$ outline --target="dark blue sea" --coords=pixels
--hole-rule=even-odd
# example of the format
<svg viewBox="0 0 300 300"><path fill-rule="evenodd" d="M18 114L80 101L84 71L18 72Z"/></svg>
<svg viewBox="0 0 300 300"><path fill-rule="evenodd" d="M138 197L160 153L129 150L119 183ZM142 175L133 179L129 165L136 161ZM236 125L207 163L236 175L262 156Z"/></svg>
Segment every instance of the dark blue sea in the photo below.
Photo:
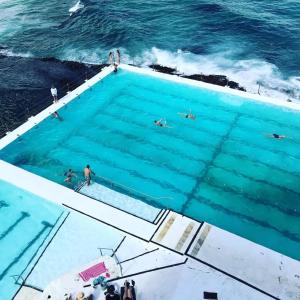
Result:
<svg viewBox="0 0 300 300"><path fill-rule="evenodd" d="M213 0L209 1L201 0L143 0L80 0L53 0L49 1L35 0L0 0L0 39L1 53L7 55L17 55L33 57L54 57L59 59L98 63L107 61L108 52L114 49L120 48L123 62L145 65L156 63L177 68L180 71L186 73L223 74L240 83L254 93L260 83L262 95L270 95L284 99L288 98L300 100L300 0Z"/></svg>

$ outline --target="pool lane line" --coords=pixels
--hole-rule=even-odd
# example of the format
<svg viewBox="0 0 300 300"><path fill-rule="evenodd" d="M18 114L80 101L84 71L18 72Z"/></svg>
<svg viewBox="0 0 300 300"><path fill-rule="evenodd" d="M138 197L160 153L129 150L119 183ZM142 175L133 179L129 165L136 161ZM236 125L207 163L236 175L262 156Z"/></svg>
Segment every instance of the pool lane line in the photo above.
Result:
<svg viewBox="0 0 300 300"><path fill-rule="evenodd" d="M19 261L26 252L39 240L46 231L48 229L52 227L49 223L44 223L43 226L43 228L29 241L24 249L21 249L21 251L8 265L1 273L0 276L0 281L4 278L12 267L19 262ZM43 241L41 245L40 246L42 245L44 241Z"/></svg>
<svg viewBox="0 0 300 300"><path fill-rule="evenodd" d="M276 300L281 300L281 299L259 288L238 277L227 272L217 267L195 257L187 253L186 256L187 256L192 259L196 260L196 261L205 265L233 279L250 287L251 288Z"/></svg>
<svg viewBox="0 0 300 300"><path fill-rule="evenodd" d="M211 207L228 215L237 217L240 219L245 219L252 223L253 223L260 226L261 227L271 229L274 231L279 233L284 236L289 238L289 239L298 243L300 242L300 237L296 234L291 233L287 230L281 231L276 227L264 221L259 220L252 217L248 215L243 214L237 211L234 211L223 206L210 200L209 199L202 196L198 196L197 198L194 198L195 201L200 202L205 205ZM277 250L274 250L267 246L265 246L265 247L274 251L280 254L282 254L282 252L278 252ZM261 243L258 243L254 241L255 244L262 245ZM251 241L248 237L244 238ZM225 231L231 232L229 231L225 229ZM236 235L240 236L242 235L238 234Z"/></svg>
<svg viewBox="0 0 300 300"><path fill-rule="evenodd" d="M221 186L214 183L211 183L205 179L202 182L214 188L219 189L232 194L242 197L250 202L257 204L268 206L273 208L284 214L287 214L296 217L300 217L300 212L296 212L292 209L286 207L282 207L272 202L275 199L271 199L265 196L258 199L254 197L250 194L244 191L242 192L236 189L234 185ZM276 189L285 194L293 195L296 199L300 199L300 194L292 190L286 189L276 185L261 181L250 178L242 174L237 174L233 172L230 172L240 177L248 179L251 181L251 184L261 183L269 186L267 188L273 187L271 188ZM212 165L211 168L218 168L227 171L227 169L218 167ZM198 197L196 196L193 198L195 199ZM265 199L269 200L271 201L266 201Z"/></svg>
<svg viewBox="0 0 300 300"><path fill-rule="evenodd" d="M25 285L26 281L29 277L36 266L43 255L50 244L53 240L56 235L61 228L63 224L64 224L70 213L71 212L68 212L62 223L60 225L54 234L45 247L37 260L32 267L30 271L24 279L23 281L22 279L22 283L19 288L14 295L12 299L13 300L19 292L23 285L24 283ZM56 224L53 225L53 229L57 223L62 215L64 214L64 211L63 211L60 216L57 220ZM23 274L27 267L20 273ZM51 232L51 230L48 235L49 236ZM39 247L41 248L43 244L42 242L42 245ZM35 255L36 255L38 251L36 251ZM44 241L47 239L47 236L46 239Z"/></svg>
<svg viewBox="0 0 300 300"><path fill-rule="evenodd" d="M3 232L0 236L0 240L1 240L7 236L5 235L7 235L12 231L13 231L16 226L22 221L26 218L30 217L30 214L27 212L21 211L21 216L11 225L5 230Z"/></svg>
<svg viewBox="0 0 300 300"><path fill-rule="evenodd" d="M231 125L228 129L227 133L224 136L217 147L214 149L211 161L207 163L203 173L202 172L201 177L197 178L196 184L195 185L191 191L187 196L187 199L183 205L181 211L182 214L184 214L188 206L190 201L194 198L194 195L199 188L200 185L207 175L210 169L211 165L213 165L214 161L221 152L222 150L223 145L225 144L229 137L231 132L235 127L236 123L237 123L240 116L240 114L236 114L236 115L233 120L232 119Z"/></svg>

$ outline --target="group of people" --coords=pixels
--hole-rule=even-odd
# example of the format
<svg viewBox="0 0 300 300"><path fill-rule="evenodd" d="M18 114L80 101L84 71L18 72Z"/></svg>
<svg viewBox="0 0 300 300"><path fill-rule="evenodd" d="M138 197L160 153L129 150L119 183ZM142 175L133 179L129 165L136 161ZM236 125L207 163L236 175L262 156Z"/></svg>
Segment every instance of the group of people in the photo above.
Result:
<svg viewBox="0 0 300 300"><path fill-rule="evenodd" d="M136 300L135 285L135 281L131 280L131 283L125 279L124 286L121 287L120 292L116 291L116 289L114 285L108 285L103 288L107 290L104 292L105 296L105 300ZM75 299L78 300L92 300L94 299L93 294L89 294L87 297L84 292L79 292L76 297ZM64 296L64 300L73 300L72 295L70 294L65 294ZM51 299L51 296L48 296L48 299Z"/></svg>
<svg viewBox="0 0 300 300"><path fill-rule="evenodd" d="M105 293L106 297L105 300L134 300L136 299L135 288L135 283L132 279L131 282L131 284L129 281L125 280L123 288L122 286L119 294L115 289L114 285L109 285Z"/></svg>
<svg viewBox="0 0 300 300"><path fill-rule="evenodd" d="M92 170L89 164L83 169L83 172L86 184L89 186L91 182L91 176L94 175L94 176L96 175ZM77 177L76 172L75 172L71 169L70 169L64 173L64 177L65 175L66 177L64 181L69 184L71 184L73 178Z"/></svg>

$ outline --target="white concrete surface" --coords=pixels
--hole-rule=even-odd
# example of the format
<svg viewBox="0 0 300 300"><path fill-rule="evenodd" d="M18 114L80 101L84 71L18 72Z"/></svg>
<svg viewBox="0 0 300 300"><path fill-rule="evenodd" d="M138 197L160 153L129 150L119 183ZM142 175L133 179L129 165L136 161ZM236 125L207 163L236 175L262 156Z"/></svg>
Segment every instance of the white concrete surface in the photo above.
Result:
<svg viewBox="0 0 300 300"><path fill-rule="evenodd" d="M19 291L15 297L14 296L14 300L40 300L41 296L42 296L42 292L40 292L34 289L24 286L19 290Z"/></svg>
<svg viewBox="0 0 300 300"><path fill-rule="evenodd" d="M216 227L211 226L196 257L201 260L212 265L249 283L281 299L300 299L300 262L245 239ZM202 227L199 233L190 249L189 253L193 253L193 248L202 232L206 230L206 222Z"/></svg>
<svg viewBox="0 0 300 300"><path fill-rule="evenodd" d="M237 281L204 265L199 264L191 259L189 259L187 263L179 266L127 278L130 280L133 279L136 283L136 292L138 300L202 300L204 291L211 292L218 292L218 300L270 300L271 298ZM115 286L119 289L124 283L124 279L115 282ZM99 300L105 300L104 296L100 294Z"/></svg>

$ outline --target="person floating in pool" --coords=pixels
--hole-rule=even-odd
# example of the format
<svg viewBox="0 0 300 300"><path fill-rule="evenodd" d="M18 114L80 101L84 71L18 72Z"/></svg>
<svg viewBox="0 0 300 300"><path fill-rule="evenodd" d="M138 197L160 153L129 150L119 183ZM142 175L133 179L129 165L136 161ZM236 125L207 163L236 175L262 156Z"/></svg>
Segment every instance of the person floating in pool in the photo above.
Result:
<svg viewBox="0 0 300 300"><path fill-rule="evenodd" d="M63 118L59 115L57 111L53 112L55 113L52 113L53 118L55 118L59 120L59 121L63 121Z"/></svg>
<svg viewBox="0 0 300 300"><path fill-rule="evenodd" d="M77 175L75 174L76 173L71 170L73 169L69 169L68 171L64 173L64 177L65 175L66 177L64 181L70 184L71 182L72 184L72 179L73 177L77 177Z"/></svg>
<svg viewBox="0 0 300 300"><path fill-rule="evenodd" d="M195 120L196 118L196 116L190 112L188 113L181 113L179 112L178 114L183 117L189 119Z"/></svg>
<svg viewBox="0 0 300 300"><path fill-rule="evenodd" d="M87 185L89 186L91 181L91 175L96 175L92 170L88 164L84 169L84 176L86 180Z"/></svg>
<svg viewBox="0 0 300 300"><path fill-rule="evenodd" d="M277 134L278 133L271 133L273 134L269 134L268 137L276 139L282 139L286 138L286 136Z"/></svg>
<svg viewBox="0 0 300 300"><path fill-rule="evenodd" d="M166 120L161 119L159 120L155 120L154 123L156 126L161 127L171 128L172 127L168 126Z"/></svg>

